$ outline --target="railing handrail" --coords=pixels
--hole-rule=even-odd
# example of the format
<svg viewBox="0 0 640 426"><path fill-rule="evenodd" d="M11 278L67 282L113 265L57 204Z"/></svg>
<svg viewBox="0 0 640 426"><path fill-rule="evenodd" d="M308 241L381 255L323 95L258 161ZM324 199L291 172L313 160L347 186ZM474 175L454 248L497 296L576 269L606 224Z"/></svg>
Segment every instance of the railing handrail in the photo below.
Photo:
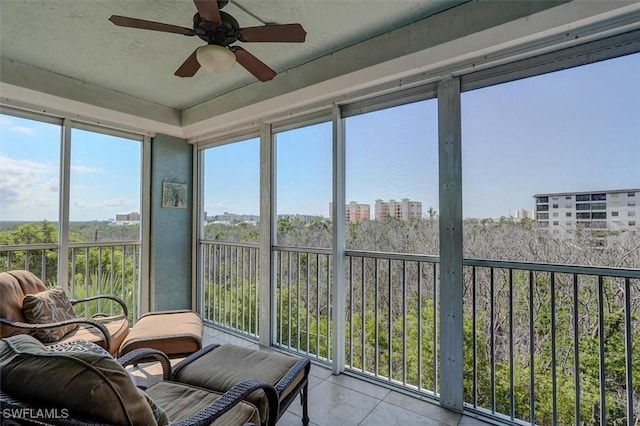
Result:
<svg viewBox="0 0 640 426"><path fill-rule="evenodd" d="M640 269L633 269L613 267L605 267L581 265L557 264L529 262L492 260L474 259L469 259L465 258L462 265L469 266L488 267L500 269L512 269L541 272L565 273L570 274L588 275L603 276L621 278L633 278L640 279Z"/></svg>
<svg viewBox="0 0 640 426"><path fill-rule="evenodd" d="M100 242L79 242L69 243L69 248L87 248L100 247L123 246L133 246L142 244L140 240L136 240L132 241L122 241ZM27 250L43 250L58 249L59 247L58 243L48 243L46 244L34 244L12 245L0 245L0 252L18 251Z"/></svg>
<svg viewBox="0 0 640 426"><path fill-rule="evenodd" d="M197 242L200 244L215 244L225 246L241 247L254 248L259 248L260 244L256 242L240 242L226 241L210 240L202 239Z"/></svg>
<svg viewBox="0 0 640 426"><path fill-rule="evenodd" d="M285 246L277 245L273 245L271 249L274 251L293 252L302 253L308 253L328 255L332 255L332 249L328 248L321 248L301 247Z"/></svg>

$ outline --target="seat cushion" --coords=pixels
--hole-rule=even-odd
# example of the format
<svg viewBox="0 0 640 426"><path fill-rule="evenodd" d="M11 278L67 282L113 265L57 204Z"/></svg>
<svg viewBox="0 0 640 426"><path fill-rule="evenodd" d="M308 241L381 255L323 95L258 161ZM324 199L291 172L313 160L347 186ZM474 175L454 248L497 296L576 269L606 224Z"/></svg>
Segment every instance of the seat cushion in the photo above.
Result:
<svg viewBox="0 0 640 426"><path fill-rule="evenodd" d="M250 379L256 379L275 386L297 362L297 358L292 357L266 350L256 350L228 344L224 344L198 358L181 368L176 369L173 380L220 392L224 392L240 382ZM266 396L263 391L255 391L246 400L259 407L262 419L266 418L268 407ZM290 381L279 395L281 401L304 379L305 371L303 370Z"/></svg>
<svg viewBox="0 0 640 426"><path fill-rule="evenodd" d="M210 405L220 398L221 394L182 383L164 381L155 384L145 391L157 404L163 408L171 423L180 421L196 413ZM258 411L255 406L243 401L238 404L215 421L213 425L227 426L242 425L249 422L257 424L260 424L260 419Z"/></svg>
<svg viewBox="0 0 640 426"><path fill-rule="evenodd" d="M23 313L27 322L35 324L47 324L76 318L74 310L64 290L60 287L56 287L39 293L25 295L23 301ZM37 330L32 334L41 341L47 343L55 342L61 339L65 335L77 329L79 324L70 324L68 325L49 329Z"/></svg>
<svg viewBox="0 0 640 426"><path fill-rule="evenodd" d="M18 335L0 340L0 386L1 390L34 406L57 406L68 409L70 413L98 421L116 425L156 425L156 420L146 397L134 384L125 369L112 357L89 352L49 352L43 344L30 335Z"/></svg>
<svg viewBox="0 0 640 426"><path fill-rule="evenodd" d="M127 318L121 315L116 316L97 318L92 319L101 323L107 327L111 336L111 346L107 349L111 355L115 355L123 341L129 333L129 324ZM104 341L103 335L95 328L87 324L80 324L80 327L75 331L63 337L59 342L68 342L78 340L83 340L102 345Z"/></svg>
<svg viewBox="0 0 640 426"><path fill-rule="evenodd" d="M166 311L151 313L141 316L122 343L120 350L120 356L135 349L144 348L151 348L159 350L172 357L179 356L185 356L201 349L203 327L201 318L195 313L191 311Z"/></svg>

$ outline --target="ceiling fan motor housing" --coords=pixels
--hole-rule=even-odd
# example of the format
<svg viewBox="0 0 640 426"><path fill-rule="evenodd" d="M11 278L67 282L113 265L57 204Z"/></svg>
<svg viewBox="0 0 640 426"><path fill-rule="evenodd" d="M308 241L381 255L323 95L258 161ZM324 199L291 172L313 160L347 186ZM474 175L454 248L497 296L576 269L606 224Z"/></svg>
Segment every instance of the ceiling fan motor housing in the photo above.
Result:
<svg viewBox="0 0 640 426"><path fill-rule="evenodd" d="M239 36L237 34L240 27L238 22L234 17L227 13L220 11L221 21L221 25L219 26L212 22L207 21L200 16L197 12L193 18L193 30L195 31L196 35L209 44L214 44L223 46L227 46L237 41Z"/></svg>

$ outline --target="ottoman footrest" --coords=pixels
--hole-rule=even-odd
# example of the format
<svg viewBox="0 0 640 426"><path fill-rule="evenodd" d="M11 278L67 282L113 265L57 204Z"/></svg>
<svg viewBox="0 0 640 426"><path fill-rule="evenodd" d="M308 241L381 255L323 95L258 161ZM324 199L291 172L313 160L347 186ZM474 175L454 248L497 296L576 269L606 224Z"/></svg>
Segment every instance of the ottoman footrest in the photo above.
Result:
<svg viewBox="0 0 640 426"><path fill-rule="evenodd" d="M121 345L119 352L120 356L139 348L151 348L163 352L171 358L188 356L202 348L203 323L199 315L192 311L186 310L176 310L174 311L164 311L148 313L141 316L135 324Z"/></svg>
<svg viewBox="0 0 640 426"><path fill-rule="evenodd" d="M256 350L229 344L222 345L210 345L193 354L173 367L172 380L220 392L224 392L236 384L248 379L255 379L273 385L277 392L280 404L277 419L283 414L300 393L303 412L302 423L307 425L309 421L307 403L308 377L311 362L307 359L290 356L267 350ZM258 407L263 425L274 413L269 413L264 393L256 392L248 396L246 400Z"/></svg>

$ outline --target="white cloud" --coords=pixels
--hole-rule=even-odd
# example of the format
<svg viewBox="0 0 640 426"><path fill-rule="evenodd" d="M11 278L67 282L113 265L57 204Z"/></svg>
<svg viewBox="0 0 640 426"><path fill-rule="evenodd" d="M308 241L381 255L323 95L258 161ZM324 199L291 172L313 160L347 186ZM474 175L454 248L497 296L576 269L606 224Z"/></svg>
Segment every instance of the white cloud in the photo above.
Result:
<svg viewBox="0 0 640 426"><path fill-rule="evenodd" d="M79 165L72 165L70 170L76 171L82 173L102 173L105 171L104 170L100 168L87 166Z"/></svg>
<svg viewBox="0 0 640 426"><path fill-rule="evenodd" d="M121 199L117 199L105 200L103 204L104 206L109 207L124 207L132 205L131 200L130 200L122 198Z"/></svg>
<svg viewBox="0 0 640 426"><path fill-rule="evenodd" d="M13 126L8 129L12 132L28 136L35 136L36 132L32 128L23 126Z"/></svg>

